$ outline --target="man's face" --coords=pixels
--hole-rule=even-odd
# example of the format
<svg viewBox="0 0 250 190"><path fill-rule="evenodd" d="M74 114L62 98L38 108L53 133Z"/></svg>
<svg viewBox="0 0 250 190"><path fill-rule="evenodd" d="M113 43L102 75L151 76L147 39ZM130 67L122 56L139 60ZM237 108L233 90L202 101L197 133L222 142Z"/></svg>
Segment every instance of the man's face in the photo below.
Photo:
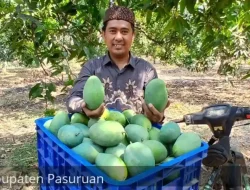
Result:
<svg viewBox="0 0 250 190"><path fill-rule="evenodd" d="M134 33L133 31L130 23L126 21L122 20L109 20L106 29L102 34L104 40L110 53L115 56L121 57L122 56L127 56L134 39Z"/></svg>

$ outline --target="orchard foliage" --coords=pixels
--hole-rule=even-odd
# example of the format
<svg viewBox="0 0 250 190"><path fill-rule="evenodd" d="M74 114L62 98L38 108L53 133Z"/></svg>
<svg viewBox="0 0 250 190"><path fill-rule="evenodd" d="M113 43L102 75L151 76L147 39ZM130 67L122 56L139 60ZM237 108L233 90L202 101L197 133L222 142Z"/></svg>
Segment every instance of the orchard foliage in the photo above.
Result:
<svg viewBox="0 0 250 190"><path fill-rule="evenodd" d="M133 46L133 50L138 56L146 55L158 58L167 63L181 65L193 70L199 71L203 71L214 64L217 59L221 62L219 72L226 75L229 74L234 75L240 63L245 63L249 62L250 16L250 0L116 0L115 4L127 6L135 11L137 20L136 27L136 33L137 37ZM101 39L102 18L110 3L108 0L16 0L12 1L0 0L0 47L5 49L14 58L19 60L25 66L32 67L50 65L50 72L44 71L45 76L56 76L62 72L66 72L68 76L65 86L73 85L74 81L68 62L73 59L83 62L93 57L103 54L105 51L105 47ZM33 98L41 97L53 102L54 98L50 93L56 90L56 86L52 83L41 82L32 88L30 92L30 97ZM5 59L1 55L0 59Z"/></svg>
<svg viewBox="0 0 250 190"><path fill-rule="evenodd" d="M137 6L139 18L142 18L139 27L139 31L146 35L149 40L149 44L144 45L143 47L155 47L146 49L144 51L174 64L183 65L191 69L198 71L202 71L213 65L218 58L221 62L221 66L219 72L222 74L233 74L237 65L242 61L249 61L250 17L250 0L243 1L223 0L198 1L194 0L183 0L177 1L173 0L171 1L149 1L145 1Z"/></svg>

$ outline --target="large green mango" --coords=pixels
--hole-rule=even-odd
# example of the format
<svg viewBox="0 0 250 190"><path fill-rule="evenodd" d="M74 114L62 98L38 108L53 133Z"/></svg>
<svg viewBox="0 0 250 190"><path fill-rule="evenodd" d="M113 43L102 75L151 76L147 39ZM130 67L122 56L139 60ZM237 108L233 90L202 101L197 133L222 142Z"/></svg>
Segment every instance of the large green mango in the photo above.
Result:
<svg viewBox="0 0 250 190"><path fill-rule="evenodd" d="M85 102L88 109L93 110L97 109L104 101L105 93L104 87L101 81L97 76L93 75L89 77L86 82L83 91L83 98Z"/></svg>
<svg viewBox="0 0 250 190"><path fill-rule="evenodd" d="M113 121L101 121L103 122L98 122L92 125L89 130L89 136L93 142L101 146L106 147L115 146L122 142L124 138L125 134L125 132L124 128L119 122Z"/></svg>
<svg viewBox="0 0 250 190"><path fill-rule="evenodd" d="M75 126L80 129L81 129L82 132L84 137L89 137L89 128L85 125L81 123L72 123L74 124L70 124Z"/></svg>
<svg viewBox="0 0 250 190"><path fill-rule="evenodd" d="M141 114L137 114L131 117L130 118L129 122L131 123L129 124L135 124L139 125L143 127L149 131L152 129L152 124L151 122L145 115Z"/></svg>
<svg viewBox="0 0 250 190"><path fill-rule="evenodd" d="M58 139L67 146L71 148L76 146L80 144L83 140L84 136L81 129L80 128L73 125L63 125L58 131Z"/></svg>
<svg viewBox="0 0 250 190"><path fill-rule="evenodd" d="M160 142L156 140L146 140L142 142L144 143L142 144L144 144L150 148L154 156L155 160L155 164L157 164L163 161L168 156L168 152L166 147Z"/></svg>
<svg viewBox="0 0 250 190"><path fill-rule="evenodd" d="M159 133L159 137L160 141L164 144L167 144L174 143L176 140L181 134L181 130L178 124L174 122L170 121L170 122L164 124L161 128Z"/></svg>
<svg viewBox="0 0 250 190"><path fill-rule="evenodd" d="M175 142L172 148L172 153L174 157L177 157L187 153L195 149L200 147L202 142L200 136L197 134L193 132L185 132L180 135Z"/></svg>
<svg viewBox="0 0 250 190"><path fill-rule="evenodd" d="M103 151L102 147L99 146L95 144L90 141L86 141L84 142L83 142L72 149L74 152L78 154L82 157L88 161L93 164L95 163L95 160L98 154L103 152Z"/></svg>
<svg viewBox="0 0 250 190"><path fill-rule="evenodd" d="M128 175L128 171L126 166L123 160L120 158L112 154L104 153L99 153L96 158L95 161L96 166L110 177L115 180L120 181L126 180L126 179Z"/></svg>
<svg viewBox="0 0 250 190"><path fill-rule="evenodd" d="M149 138L149 134L146 128L143 127L139 125L135 124L128 124L125 128L127 139L133 143L136 142L141 142L145 140L148 140Z"/></svg>
<svg viewBox="0 0 250 190"><path fill-rule="evenodd" d="M44 124L44 127L48 129L49 129L50 125L52 121L52 119L47 120Z"/></svg>
<svg viewBox="0 0 250 190"><path fill-rule="evenodd" d="M71 117L71 121L72 125L74 123L82 123L86 125L88 124L89 119L85 114L79 113L74 113Z"/></svg>
<svg viewBox="0 0 250 190"><path fill-rule="evenodd" d="M157 127L152 127L152 128L149 132L149 139L151 140L155 140L160 141L159 137L160 133L160 129L156 128Z"/></svg>
<svg viewBox="0 0 250 190"><path fill-rule="evenodd" d="M130 123L130 119L135 115L136 115L136 112L135 111L131 109L126 109L128 110L123 110L123 112L122 112L125 117L127 122L126 121L127 124Z"/></svg>
<svg viewBox="0 0 250 190"><path fill-rule="evenodd" d="M128 169L129 173L130 176L134 176L152 168L155 166L155 159L153 154L150 148L144 144L140 142L136 142L128 145L125 150L123 157L125 163Z"/></svg>
<svg viewBox="0 0 250 190"><path fill-rule="evenodd" d="M126 119L125 117L121 112L113 110L110 110L109 112L109 116L105 119L108 121L116 121L120 123L121 125L125 126L126 124Z"/></svg>
<svg viewBox="0 0 250 190"><path fill-rule="evenodd" d="M172 172L172 174L171 174L164 179L163 181L164 185L166 182L166 184L174 180L180 176L180 171L175 171L177 172ZM168 156L170 157L168 157L164 160L163 160L161 164L166 163L164 162L168 162L176 158L172 157Z"/></svg>
<svg viewBox="0 0 250 190"><path fill-rule="evenodd" d="M126 145L122 144L124 143L120 143L116 146L112 147L108 147L105 151L105 153L113 154L114 155L118 157L122 157L120 156L123 155L126 148Z"/></svg>
<svg viewBox="0 0 250 190"><path fill-rule="evenodd" d="M90 118L87 125L89 128L94 124L98 122L106 121L102 118Z"/></svg>
<svg viewBox="0 0 250 190"><path fill-rule="evenodd" d="M49 130L53 135L57 136L58 132L58 131L61 127L65 125L70 124L70 119L68 115L65 111L57 111L50 124L48 130L49 128Z"/></svg>
<svg viewBox="0 0 250 190"><path fill-rule="evenodd" d="M168 102L168 91L166 87L166 85L164 81L158 78L152 80L146 85L144 99L145 99L145 103L149 104L150 102L159 112L163 112Z"/></svg>

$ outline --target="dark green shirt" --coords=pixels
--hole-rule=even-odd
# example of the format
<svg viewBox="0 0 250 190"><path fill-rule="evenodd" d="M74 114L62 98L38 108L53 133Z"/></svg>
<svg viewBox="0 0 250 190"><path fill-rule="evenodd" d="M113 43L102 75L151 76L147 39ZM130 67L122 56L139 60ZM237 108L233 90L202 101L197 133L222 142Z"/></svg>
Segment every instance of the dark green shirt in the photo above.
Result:
<svg viewBox="0 0 250 190"><path fill-rule="evenodd" d="M104 86L105 90L105 103L107 108L113 108L122 111L126 109L132 109L138 113L142 113L142 103L140 99L144 94L145 85L151 80L158 77L156 70L150 63L145 60L141 58L136 57L131 54L129 64L127 65L121 70L112 62L108 54L101 57L94 59L90 60L86 63L83 66L75 83L75 84L70 93L66 103L68 112L72 113L77 112L82 112L81 108L81 104L84 98L83 95L83 89L86 82L89 76L94 75L98 76L102 82Z"/></svg>

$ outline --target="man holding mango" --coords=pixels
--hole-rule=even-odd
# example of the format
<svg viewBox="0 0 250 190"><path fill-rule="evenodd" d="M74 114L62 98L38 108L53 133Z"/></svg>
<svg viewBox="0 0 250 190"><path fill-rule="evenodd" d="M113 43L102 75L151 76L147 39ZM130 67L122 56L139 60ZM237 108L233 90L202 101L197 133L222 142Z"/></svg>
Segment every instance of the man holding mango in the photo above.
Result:
<svg viewBox="0 0 250 190"><path fill-rule="evenodd" d="M66 103L68 111L72 113L78 112L85 113L88 117L97 118L101 116L106 108L113 108L120 111L131 109L138 113L143 113L152 122L162 122L164 119L164 111L169 105L169 101L167 104L165 109L160 112L151 104L145 104L143 97L146 85L152 80L158 77L156 70L150 63L141 58L132 55L130 49L135 37L135 17L133 12L128 8L120 6L113 6L107 10L103 21L102 36L109 52L105 55L91 60L84 64L81 70L73 88L71 91ZM104 85L105 93L105 99L103 104L98 108L94 110L90 110L86 107L86 103L84 102L83 91L84 86L88 78L93 75L97 76L101 80Z"/></svg>

